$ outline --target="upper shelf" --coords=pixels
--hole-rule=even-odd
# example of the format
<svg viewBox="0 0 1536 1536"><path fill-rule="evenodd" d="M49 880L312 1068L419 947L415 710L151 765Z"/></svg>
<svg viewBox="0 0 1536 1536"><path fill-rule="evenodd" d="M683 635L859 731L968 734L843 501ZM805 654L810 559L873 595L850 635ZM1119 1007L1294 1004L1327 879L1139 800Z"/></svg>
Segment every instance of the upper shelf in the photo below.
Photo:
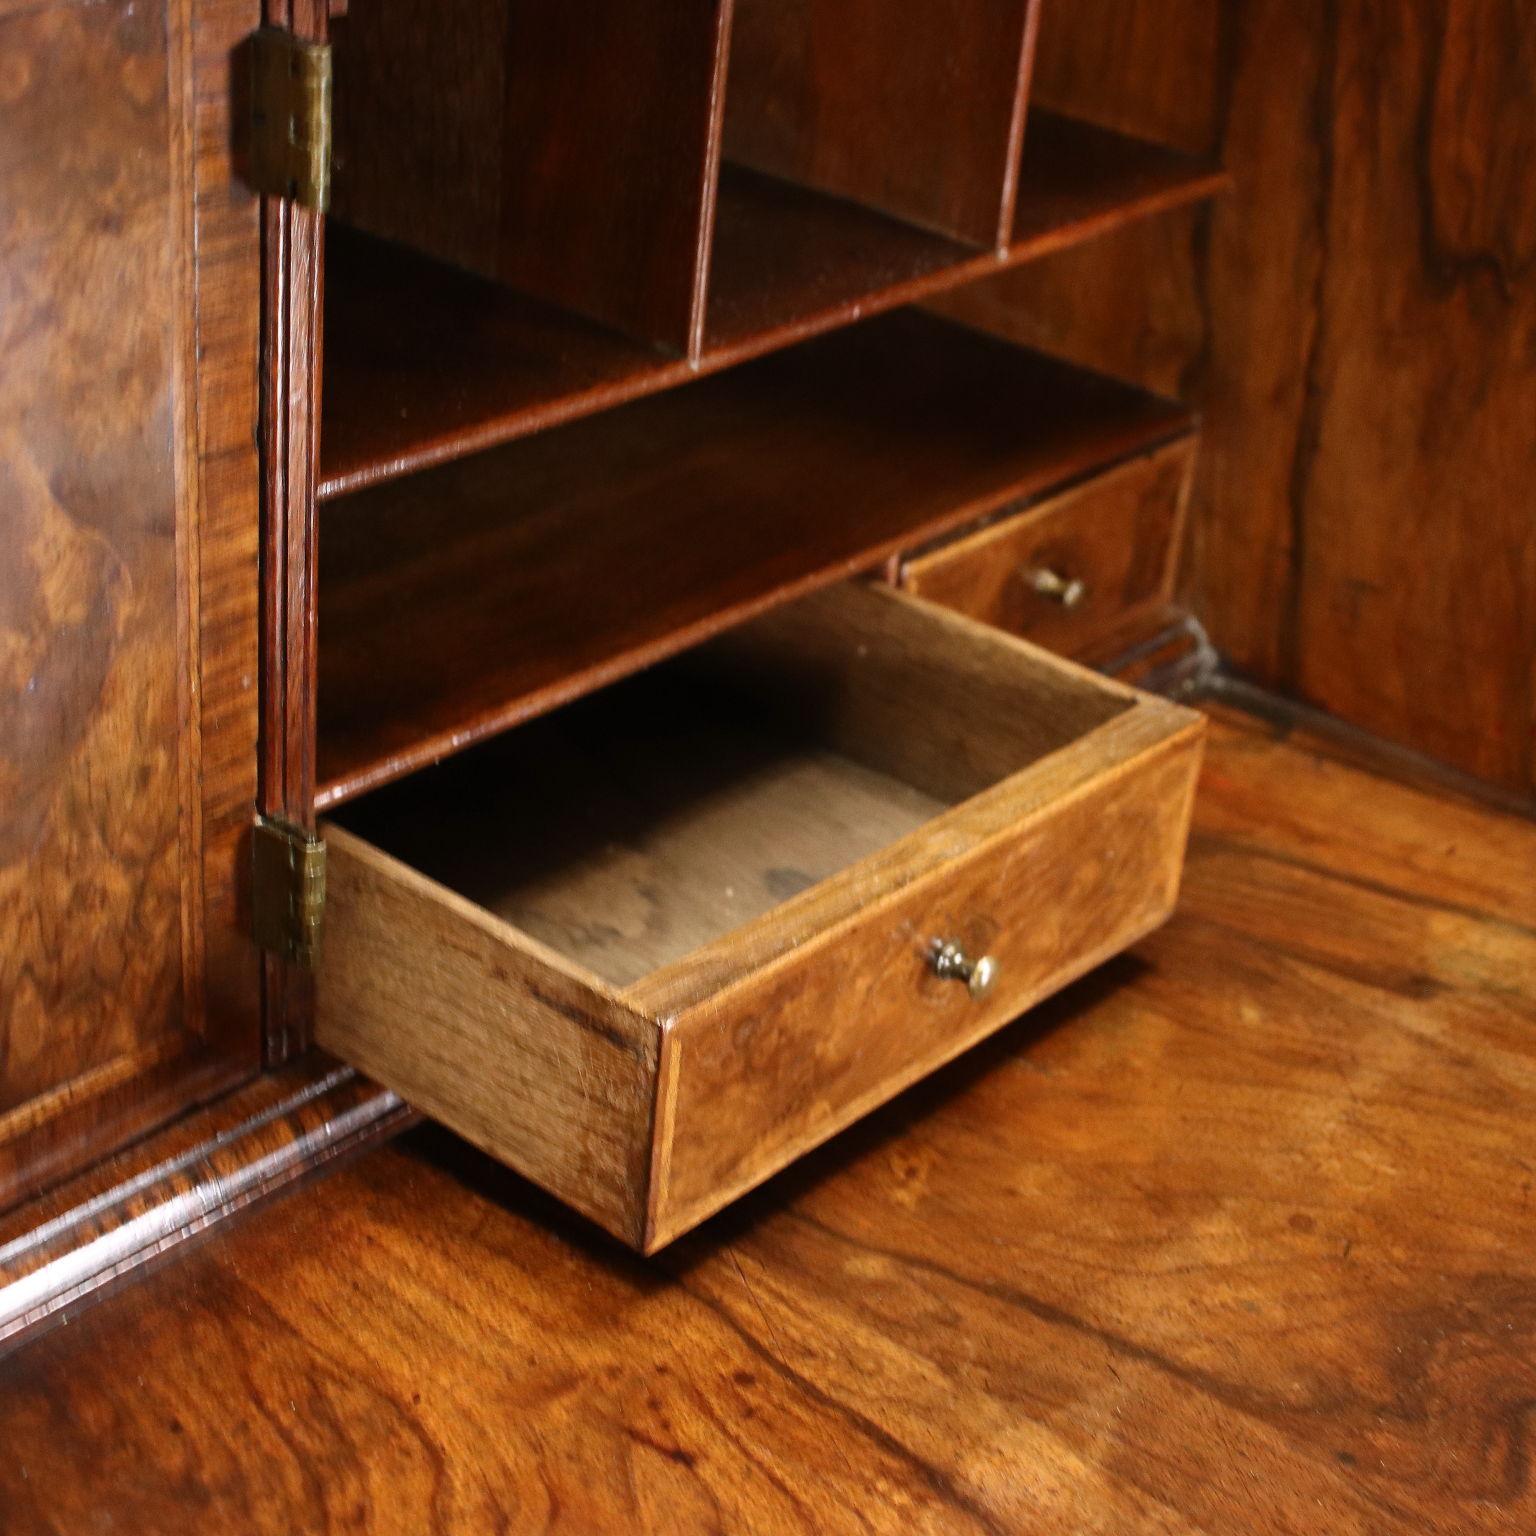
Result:
<svg viewBox="0 0 1536 1536"><path fill-rule="evenodd" d="M1191 155L1037 108L1029 115L1009 259L1013 262L1041 256L1106 232L1118 226L1218 194L1230 185L1230 175L1217 165Z"/></svg>
<svg viewBox="0 0 1536 1536"><path fill-rule="evenodd" d="M1186 430L1184 408L917 311L903 311L629 406L341 499L326 508L320 544L319 808L329 807L672 653L801 592L876 567L893 553Z"/></svg>
<svg viewBox="0 0 1536 1536"><path fill-rule="evenodd" d="M1126 222L1210 196L1226 185L1225 173L1191 157L1039 110L1030 113L1011 246L983 252L839 198L728 165L721 176L704 350L696 362L645 347L582 317L380 241L334 229L327 250L326 352L320 497L327 498L380 483L659 390L1069 246Z"/></svg>

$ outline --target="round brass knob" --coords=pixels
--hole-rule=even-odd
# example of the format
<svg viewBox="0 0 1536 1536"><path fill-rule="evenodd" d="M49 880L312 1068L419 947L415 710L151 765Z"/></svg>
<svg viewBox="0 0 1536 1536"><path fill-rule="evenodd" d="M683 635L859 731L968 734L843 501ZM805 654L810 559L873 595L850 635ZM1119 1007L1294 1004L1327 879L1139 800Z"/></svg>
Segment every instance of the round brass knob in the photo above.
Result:
<svg viewBox="0 0 1536 1536"><path fill-rule="evenodd" d="M970 996L976 999L982 998L990 991L996 980L999 968L994 957L984 955L973 961L956 942L934 938L930 950L930 962L935 975L941 978L958 980L964 983Z"/></svg>
<svg viewBox="0 0 1536 1536"><path fill-rule="evenodd" d="M1026 571L1025 575L1033 591L1058 603L1063 607L1070 610L1080 606L1088 594L1087 584L1080 578L1067 577L1049 568L1037 568Z"/></svg>

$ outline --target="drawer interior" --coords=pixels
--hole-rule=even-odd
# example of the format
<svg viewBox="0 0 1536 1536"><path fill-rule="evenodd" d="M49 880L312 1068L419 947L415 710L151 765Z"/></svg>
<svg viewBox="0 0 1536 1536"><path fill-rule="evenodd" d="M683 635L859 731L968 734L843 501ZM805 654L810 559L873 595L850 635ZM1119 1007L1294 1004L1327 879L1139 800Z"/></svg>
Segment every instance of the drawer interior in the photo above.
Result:
<svg viewBox="0 0 1536 1536"><path fill-rule="evenodd" d="M871 610L837 592L764 619L342 808L337 823L620 988L677 961L912 834L961 802L1072 742L1130 706L1130 697L1014 650L1003 672L993 643L934 645L926 656L862 645L832 615L860 611L899 630L912 609L876 602Z"/></svg>

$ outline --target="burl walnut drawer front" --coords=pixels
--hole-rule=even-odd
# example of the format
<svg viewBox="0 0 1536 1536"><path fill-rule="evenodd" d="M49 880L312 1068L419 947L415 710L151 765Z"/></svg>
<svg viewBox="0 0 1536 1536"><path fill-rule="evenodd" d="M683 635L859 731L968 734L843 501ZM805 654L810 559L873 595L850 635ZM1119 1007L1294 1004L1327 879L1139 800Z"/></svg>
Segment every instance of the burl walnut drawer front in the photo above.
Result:
<svg viewBox="0 0 1536 1536"><path fill-rule="evenodd" d="M1193 713L1098 678L1016 639L883 587L855 585L820 594L348 807L326 831L330 852L327 930L318 980L317 1035L322 1043L639 1248L651 1251L1159 923L1175 900L1204 723Z"/></svg>
<svg viewBox="0 0 1536 1536"><path fill-rule="evenodd" d="M1196 442L1191 434L1018 514L904 563L901 582L905 590L1065 653L1080 652L1129 616L1167 601L1172 594L1179 540Z"/></svg>

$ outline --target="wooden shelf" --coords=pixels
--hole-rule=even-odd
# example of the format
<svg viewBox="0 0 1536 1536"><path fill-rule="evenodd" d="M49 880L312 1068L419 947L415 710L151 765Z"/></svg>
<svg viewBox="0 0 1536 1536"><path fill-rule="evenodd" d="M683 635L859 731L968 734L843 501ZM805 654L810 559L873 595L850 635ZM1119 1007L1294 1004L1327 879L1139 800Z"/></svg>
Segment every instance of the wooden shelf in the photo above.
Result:
<svg viewBox="0 0 1536 1536"><path fill-rule="evenodd" d="M1230 184L1228 173L1210 162L1058 114L1036 109L1028 119L1009 262L1015 263L1084 241L1118 226L1218 194Z"/></svg>
<svg viewBox="0 0 1536 1536"><path fill-rule="evenodd" d="M339 803L657 660L798 594L874 567L899 550L1181 432L1189 420L1184 408L921 313L906 310L657 397L331 503L321 523L319 807Z"/></svg>
<svg viewBox="0 0 1536 1536"><path fill-rule="evenodd" d="M332 225L326 243L325 359L320 497L325 499L475 451L691 377L689 366L582 317L385 241Z"/></svg>
<svg viewBox="0 0 1536 1536"><path fill-rule="evenodd" d="M1030 114L1013 245L1003 252L976 250L850 202L730 165L721 174L704 353L695 363L642 346L593 322L378 240L335 228L327 246L326 359L319 496L327 500L655 392L1064 248L1121 224L1218 193L1228 182L1223 172L1193 158L1047 112Z"/></svg>
<svg viewBox="0 0 1536 1536"><path fill-rule="evenodd" d="M977 250L860 205L733 165L722 167L705 330L705 358L715 368L902 304L950 283L976 261Z"/></svg>

